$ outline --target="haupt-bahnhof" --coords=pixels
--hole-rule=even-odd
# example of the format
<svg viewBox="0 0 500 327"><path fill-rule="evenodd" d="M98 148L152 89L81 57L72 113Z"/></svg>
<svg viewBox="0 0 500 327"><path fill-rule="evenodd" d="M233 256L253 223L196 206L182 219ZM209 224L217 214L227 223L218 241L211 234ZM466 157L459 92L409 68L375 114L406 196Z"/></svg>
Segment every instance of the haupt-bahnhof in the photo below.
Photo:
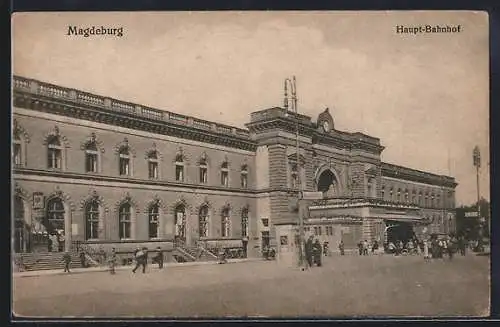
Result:
<svg viewBox="0 0 500 327"><path fill-rule="evenodd" d="M299 178L303 183L304 191L323 191L323 199L305 201L304 220L305 230L335 247L342 239L347 247L355 247L360 240L379 241L403 239L424 233L449 233L455 229L455 181L453 177L444 176L383 162L380 157L384 149L379 139L360 133L337 130L328 108L313 118L278 107L252 112L244 129L192 117L22 77L13 78L12 150L13 154L13 249L17 252L46 252L48 239L58 234L61 249L68 249L77 242L88 246L126 248L141 246L151 248L171 246L177 240L187 248L212 242L224 247L243 247L249 257L259 256L266 245L286 247L295 241L292 233L298 224L297 201ZM300 133L300 152L297 156L296 139L297 119Z"/></svg>

